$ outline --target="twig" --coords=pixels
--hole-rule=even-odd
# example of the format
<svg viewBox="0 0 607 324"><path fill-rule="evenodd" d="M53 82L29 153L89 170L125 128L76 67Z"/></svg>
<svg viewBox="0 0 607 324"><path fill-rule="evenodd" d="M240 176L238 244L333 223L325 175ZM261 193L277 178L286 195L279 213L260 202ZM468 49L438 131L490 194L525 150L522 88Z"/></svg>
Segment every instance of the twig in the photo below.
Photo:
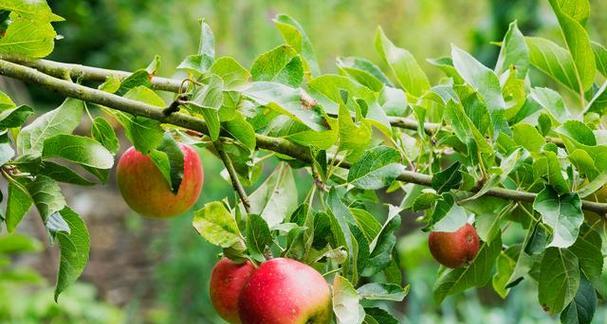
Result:
<svg viewBox="0 0 607 324"><path fill-rule="evenodd" d="M114 109L149 118L209 135L207 124L201 119L182 113L174 113L165 117L162 108L136 101L53 77L28 67L0 59L0 74L5 76L14 78L40 85L66 96L94 103ZM270 137L262 134L256 134L256 144L258 149L263 149L290 156L308 164L312 163L312 158L307 148L281 138ZM485 195L523 202L533 202L536 196L534 193L503 188L491 188ZM404 182L430 186L432 181L432 176L407 170L401 172L397 179ZM605 217L607 213L607 203L601 203L583 200L582 205L583 209L597 213ZM346 169L351 167L350 163L334 157L332 163ZM480 187L476 186L470 192L476 192ZM222 136L231 137L229 133L221 133Z"/></svg>
<svg viewBox="0 0 607 324"><path fill-rule="evenodd" d="M228 156L223 147L223 143L221 143L221 139L217 139L219 140L213 142L213 145L224 165L225 166L231 180L232 185L238 194L243 205L247 213L250 213L250 203L247 195L241 183L238 178L238 175L229 156Z"/></svg>

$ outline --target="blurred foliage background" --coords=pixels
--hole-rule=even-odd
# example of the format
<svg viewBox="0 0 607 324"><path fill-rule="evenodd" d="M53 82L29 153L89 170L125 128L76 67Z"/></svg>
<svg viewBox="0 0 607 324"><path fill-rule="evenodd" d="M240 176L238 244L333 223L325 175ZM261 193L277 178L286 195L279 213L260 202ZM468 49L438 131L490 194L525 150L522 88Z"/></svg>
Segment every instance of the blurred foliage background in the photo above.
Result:
<svg viewBox="0 0 607 324"><path fill-rule="evenodd" d="M67 19L55 26L64 39L58 41L51 59L117 69L131 70L146 66L157 53L162 58L161 75L170 76L183 57L197 50L200 18L205 18L215 32L218 54L234 56L245 66L250 66L255 56L280 44L281 40L271 21L277 13L288 13L303 25L312 41L323 72L335 72L335 57L340 56L365 56L379 63L372 44L377 25L381 25L394 42L410 51L420 60L448 55L451 42L471 51L488 66L494 65L499 48L490 42L500 41L510 22L516 19L523 33L558 36L556 22L545 1L531 0L322 0L232 0L172 0L156 1L134 0L50 0L53 11ZM0 235L0 240L15 241L22 245L0 252L0 322L21 323L123 323L221 323L211 306L208 295L208 277L219 252L196 235L191 226L191 214L166 222L142 219L128 210L117 193L115 182L82 192L73 191L69 198L88 222L92 238L91 262L81 283L69 289L57 305L52 300L50 287L54 280L55 265L48 262L57 256L43 249L39 242ZM537 298L527 282L517 286L504 301L488 288L449 298L440 306L433 302L431 289L436 276L437 264L431 260L427 247L427 235L416 229L415 215L409 215L403 219L399 246L402 270L412 289L404 304L396 306L404 323L553 323L556 319L547 316L537 305ZM233 196L229 183L219 176L221 169L220 162L202 149L206 181L199 203ZM593 38L604 43L607 39L606 0L591 0L592 12L589 27ZM43 89L29 87L22 100L42 109L58 103L63 99ZM19 229L46 240L34 224L26 224ZM595 316L595 323L607 323L607 310L603 305ZM424 68L433 80L440 78L441 72L424 63ZM397 203L399 197L381 197ZM302 193L309 182L301 181ZM20 272L28 274L24 276L10 276Z"/></svg>

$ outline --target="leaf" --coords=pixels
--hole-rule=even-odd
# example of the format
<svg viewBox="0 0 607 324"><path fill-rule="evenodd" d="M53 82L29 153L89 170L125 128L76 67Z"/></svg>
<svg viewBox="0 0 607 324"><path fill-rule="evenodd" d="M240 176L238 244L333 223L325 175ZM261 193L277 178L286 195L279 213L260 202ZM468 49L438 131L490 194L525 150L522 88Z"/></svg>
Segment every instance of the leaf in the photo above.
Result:
<svg viewBox="0 0 607 324"><path fill-rule="evenodd" d="M482 244L477 255L472 263L467 267L443 271L434 286L434 298L437 303L442 302L446 296L456 294L472 287L480 287L485 285L491 280L493 267L496 259L500 252L502 247L501 234L499 233L490 243L486 242Z"/></svg>
<svg viewBox="0 0 607 324"><path fill-rule="evenodd" d="M261 262L265 260L263 253L265 249L272 241L272 237L268 226L264 219L260 216L256 214L251 214L247 217L246 230L246 239L248 250L251 255L256 261Z"/></svg>
<svg viewBox="0 0 607 324"><path fill-rule="evenodd" d="M477 91L485 104L490 114L493 132L492 133L495 139L500 132L509 134L510 130L505 119L505 114L506 104L503 98L499 80L493 71L483 65L468 53L452 45L452 52L453 65L465 81Z"/></svg>
<svg viewBox="0 0 607 324"><path fill-rule="evenodd" d="M66 205L66 201L61 192L59 185L53 180L47 176L39 175L36 179L27 185L27 189L31 198L38 210L42 219L46 223L49 217L53 214L62 211Z"/></svg>
<svg viewBox="0 0 607 324"><path fill-rule="evenodd" d="M518 28L516 20L510 24L508 30L505 35L500 50L495 69L495 73L499 75L509 70L511 66L515 66L516 76L520 79L524 79L527 74L529 66L529 51L525 42L525 38Z"/></svg>
<svg viewBox="0 0 607 324"><path fill-rule="evenodd" d="M311 75L316 75L320 74L320 69L315 56L313 46L305 32L299 23L289 16L280 13L273 21L276 27L280 32L286 43L297 51L303 58L306 64L306 70L308 70Z"/></svg>
<svg viewBox="0 0 607 324"><path fill-rule="evenodd" d="M353 161L358 160L370 143L372 134L372 130L367 124L363 123L359 126L355 124L351 117L349 112L344 105L340 105L339 110L338 123L339 121L339 148L348 152L348 158Z"/></svg>
<svg viewBox="0 0 607 324"><path fill-rule="evenodd" d="M382 226L372 214L367 211L363 209L355 208L350 208L350 211L354 218L357 225L362 231L368 241L374 240L379 234L382 229Z"/></svg>
<svg viewBox="0 0 607 324"><path fill-rule="evenodd" d="M210 68L210 72L215 74L219 76L223 81L224 85L226 89L231 89L246 83L252 75L245 68L233 58L228 56L224 56L217 59Z"/></svg>
<svg viewBox="0 0 607 324"><path fill-rule="evenodd" d="M369 256L369 262L365 264L363 275L369 277L385 269L393 259L393 251L397 241L395 233L400 227L401 223L400 213L401 209L392 205L389 205L389 211L388 216L380 231L369 245L369 249L371 252Z"/></svg>
<svg viewBox="0 0 607 324"><path fill-rule="evenodd" d="M539 153L545 143L544 137L538 132L536 128L528 124L523 123L519 123L512 127L513 134L513 138L516 143L522 146L530 152L533 153Z"/></svg>
<svg viewBox="0 0 607 324"><path fill-rule="evenodd" d="M325 129L322 122L322 116L314 107L310 107L304 100L307 95L302 89L292 88L282 84L274 82L259 81L252 83L241 91L242 93L256 102L260 105L265 106L289 117L297 121L302 123L311 129L316 131L320 131Z"/></svg>
<svg viewBox="0 0 607 324"><path fill-rule="evenodd" d="M386 86L392 86L392 84L380 69L370 61L364 58L358 57L337 57L337 65L339 69L360 83L375 91L379 91Z"/></svg>
<svg viewBox="0 0 607 324"><path fill-rule="evenodd" d="M348 259L347 263L343 265L342 271L352 282L356 283L359 277L358 270L358 263L359 247L356 238L351 229L356 227L350 226L356 223L353 216L341 200L337 193L335 188L331 188L327 197L327 201L328 207L327 212L329 216L330 229L335 241L335 245L345 247L348 254Z"/></svg>
<svg viewBox="0 0 607 324"><path fill-rule="evenodd" d="M394 149L384 146L379 146L365 152L357 162L352 165L348 174L348 182L359 188L369 190L378 189L387 186L395 180L404 169L404 165L400 164L401 157L399 152Z"/></svg>
<svg viewBox="0 0 607 324"><path fill-rule="evenodd" d="M600 44L595 42L591 42L591 44L594 54L595 57L597 70L604 76L607 76L607 48Z"/></svg>
<svg viewBox="0 0 607 324"><path fill-rule="evenodd" d="M563 1L552 0L548 0L559 22L568 48L574 63L576 69L576 73L581 86L579 92L581 93L591 87L594 81L596 70L595 60L590 43L589 35L582 25L571 16L572 12L567 7L562 5ZM585 3L588 8L587 0L578 0L577 3Z"/></svg>
<svg viewBox="0 0 607 324"><path fill-rule="evenodd" d="M79 277L85 268L89 258L90 244L89 234L85 224L79 216L79 215L69 208L65 206L59 213L63 219L69 226L69 233L61 232L57 232L57 239L61 253L57 282L54 295L55 301L57 301L60 294L62 292Z"/></svg>
<svg viewBox="0 0 607 324"><path fill-rule="evenodd" d="M581 271L587 279L591 281L596 280L600 280L600 276L602 272L604 263L603 256L601 249L602 240L598 232L588 226L582 226L580 234L574 244L568 250L576 255L579 261Z"/></svg>
<svg viewBox="0 0 607 324"><path fill-rule="evenodd" d="M371 300L401 301L406 297L409 288L403 288L396 284L369 283L362 286L357 289L359 295L362 299Z"/></svg>
<svg viewBox="0 0 607 324"><path fill-rule="evenodd" d="M372 324L378 323L379 324L397 324L400 322L385 310L381 308L377 307L368 307L364 309L367 315L365 319L365 323ZM368 317L372 318L375 322L368 321Z"/></svg>
<svg viewBox="0 0 607 324"><path fill-rule="evenodd" d="M221 202L216 201L205 204L201 209L195 211L192 223L197 232L206 240L212 244L224 248L229 248L244 249L244 241L239 230L235 219L229 212Z"/></svg>
<svg viewBox="0 0 607 324"><path fill-rule="evenodd" d="M240 112L237 112L231 120L224 122L224 126L225 130L248 149L253 152L256 146L255 129L245 119Z"/></svg>
<svg viewBox="0 0 607 324"><path fill-rule="evenodd" d="M190 110L196 113L202 114L207 124L212 142L218 139L220 131L220 127L219 110L223 104L224 100L223 93L223 81L217 76L214 75L210 77L209 76L207 85L195 89L191 101L186 105Z"/></svg>
<svg viewBox="0 0 607 324"><path fill-rule="evenodd" d="M4 235L0 236L0 255L15 253L38 252L42 250L43 248L42 244L37 240L33 238L28 235L19 233L13 233L15 234Z"/></svg>
<svg viewBox="0 0 607 324"><path fill-rule="evenodd" d="M167 131L164 136L162 142L158 148L152 151L149 156L163 176L174 194L178 193L184 174L184 155L178 143L177 143Z"/></svg>
<svg viewBox="0 0 607 324"><path fill-rule="evenodd" d="M429 90L430 85L427 77L411 53L404 49L396 47L387 37L384 33L380 26L378 27L375 38L375 46L376 50L389 67L396 78L400 86L407 92L414 96L419 97Z"/></svg>
<svg viewBox="0 0 607 324"><path fill-rule="evenodd" d="M25 182L18 179L8 180L8 197L6 211L6 217L5 221L8 232L13 232L21 221L30 208L33 202L27 190Z"/></svg>
<svg viewBox="0 0 607 324"><path fill-rule="evenodd" d="M597 145L596 137L591 129L587 125L582 122L575 120L568 120L555 131L566 136L576 141L581 144L591 146Z"/></svg>
<svg viewBox="0 0 607 324"><path fill-rule="evenodd" d="M80 136L64 134L60 134L47 138L44 142L42 154L42 158L45 159L56 157L62 158L81 165L99 169L110 169L113 165L113 156L105 147L98 142L90 138Z"/></svg>
<svg viewBox="0 0 607 324"><path fill-rule="evenodd" d="M260 215L267 223L270 228L282 222L286 217L290 216L297 207L298 203L297 196L297 189L294 178L290 167L282 163L249 197L251 213Z"/></svg>
<svg viewBox="0 0 607 324"><path fill-rule="evenodd" d="M334 279L332 288L333 294L332 301L333 309L336 319L337 324L359 324L363 322L365 316L365 312L362 306L359 304L360 300L360 296L349 281L342 276L336 275Z"/></svg>
<svg viewBox="0 0 607 324"><path fill-rule="evenodd" d="M297 53L292 47L286 45L282 45L262 54L255 59L251 68L251 73L253 81L274 81L282 83L292 87L296 87L300 85L303 80L304 74L303 67Z"/></svg>
<svg viewBox="0 0 607 324"><path fill-rule="evenodd" d="M117 116L119 121L122 123L125 129L126 135L138 151L147 154L153 149L162 143L164 131L160 126L160 122L155 120L139 116L132 116L128 114L118 112ZM148 88L142 86L138 86L129 90L124 96L126 98L146 103L154 106L163 107L165 106L164 100L160 97L155 92Z"/></svg>
<svg viewBox="0 0 607 324"><path fill-rule="evenodd" d="M83 102L75 99L68 98L57 108L38 117L30 124L22 128L17 140L17 144L19 149L22 154L41 154L44 142L47 138L60 134L70 134L79 124L84 110L84 106Z"/></svg>
<svg viewBox="0 0 607 324"><path fill-rule="evenodd" d="M462 175L460 169L461 164L459 162L455 162L448 167L444 170L437 173L433 175L432 180L432 187L439 194L446 192L458 187L462 181Z"/></svg>
<svg viewBox="0 0 607 324"><path fill-rule="evenodd" d="M547 88L536 87L531 90L531 93L528 99L531 99L541 106L544 110L548 112L558 121L563 122L572 119L566 107L563 99L559 93L551 89Z"/></svg>
<svg viewBox="0 0 607 324"><path fill-rule="evenodd" d="M15 156L15 152L12 147L10 139L8 135L8 132L0 132L0 166L2 166L8 162Z"/></svg>
<svg viewBox="0 0 607 324"><path fill-rule="evenodd" d="M584 278L581 278L580 285L574 299L563 311L560 316L561 323L571 324L586 323L591 323L597 307L597 297L596 292L589 281Z"/></svg>
<svg viewBox="0 0 607 324"><path fill-rule="evenodd" d="M67 183L79 185L84 186L88 186L96 184L86 179L71 169L56 163L48 161L41 162L41 167L38 173L49 177L57 181Z"/></svg>
<svg viewBox="0 0 607 324"><path fill-rule="evenodd" d="M541 214L543 222L551 227L553 231L553 236L552 240L548 246L553 247L566 248L574 244L578 236L579 229L584 219L581 207L581 201L579 197L576 193L567 193L560 195L550 186L546 186L536 197L532 207Z"/></svg>
<svg viewBox="0 0 607 324"><path fill-rule="evenodd" d="M544 310L552 314L556 314L562 311L564 307L573 300L580 285L580 274L578 266L578 258L570 250L553 247L546 250L540 266L540 271L538 291L538 299Z"/></svg>
<svg viewBox="0 0 607 324"><path fill-rule="evenodd" d="M510 279L514 272L517 264L517 254L525 253L521 251L520 246L513 246L501 252L497 258L496 265L496 272L492 280L493 287L496 292L501 298L505 298L508 294L507 286L508 286Z"/></svg>
<svg viewBox="0 0 607 324"><path fill-rule="evenodd" d="M1 109L0 114L0 129L18 127L22 126L30 115L33 114L33 110L30 106L22 105L17 107L6 109Z"/></svg>
<svg viewBox="0 0 607 324"><path fill-rule="evenodd" d="M101 117L96 117L93 121L91 128L91 134L92 138L99 142L108 150L113 154L116 154L119 148L119 142L115 132L113 128L108 121Z"/></svg>
<svg viewBox="0 0 607 324"><path fill-rule="evenodd" d="M54 48L54 41L57 35L50 22L60 20L58 19L47 20L36 17L28 17L21 12L17 11L10 12L10 23L3 36L0 40L0 55L17 56L29 58L41 58L50 54Z"/></svg>
<svg viewBox="0 0 607 324"><path fill-rule="evenodd" d="M563 48L551 41L544 38L536 37L526 37L526 41L529 51L529 55L531 64L555 80L577 93L580 88L577 80L574 62L570 54Z"/></svg>

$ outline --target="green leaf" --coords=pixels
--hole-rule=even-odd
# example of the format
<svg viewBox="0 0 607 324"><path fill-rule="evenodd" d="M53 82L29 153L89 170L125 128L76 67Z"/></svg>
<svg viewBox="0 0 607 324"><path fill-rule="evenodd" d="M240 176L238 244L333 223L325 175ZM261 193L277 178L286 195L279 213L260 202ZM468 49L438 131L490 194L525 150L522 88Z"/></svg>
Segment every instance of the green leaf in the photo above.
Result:
<svg viewBox="0 0 607 324"><path fill-rule="evenodd" d="M274 81L285 84L292 87L296 87L300 85L303 80L304 76L303 66L301 64L301 60L298 56L296 51L292 47L285 45L281 45L261 55L255 59L251 68L251 73L253 81Z"/></svg>
<svg viewBox="0 0 607 324"><path fill-rule="evenodd" d="M378 27L375 39L375 46L376 50L389 67L403 89L414 96L419 97L429 90L430 86L428 79L426 75L410 52L404 49L396 47L388 38L380 27Z"/></svg>
<svg viewBox="0 0 607 324"><path fill-rule="evenodd" d="M160 122L155 120L139 116L132 116L126 113L116 112L115 114L124 127L126 135L138 151L147 154L153 149L162 143L164 131L160 126ZM126 98L143 102L155 106L162 107L166 106L163 99L151 89L142 86L138 86L129 90L124 96Z"/></svg>
<svg viewBox="0 0 607 324"><path fill-rule="evenodd" d="M465 111L461 103L457 103L452 100L448 100L445 112L445 119L452 124L454 132L458 139L467 145L476 144L480 152L487 153L492 153L493 151L492 147L488 144L486 139L477 128Z"/></svg>
<svg viewBox="0 0 607 324"><path fill-rule="evenodd" d="M409 287L403 288L396 284L369 283L362 286L357 289L359 295L362 299L371 300L401 301L405 298L408 293Z"/></svg>
<svg viewBox="0 0 607 324"><path fill-rule="evenodd" d="M579 261L581 271L589 281L599 280L603 269L603 255L601 251L601 246L602 242L600 234L589 226L582 226L581 231L576 241L568 250L576 255Z"/></svg>
<svg viewBox="0 0 607 324"><path fill-rule="evenodd" d="M99 142L108 150L113 154L116 154L119 148L119 142L115 132L113 128L108 121L101 117L96 117L93 121L91 128L91 134L92 138Z"/></svg>
<svg viewBox="0 0 607 324"><path fill-rule="evenodd" d="M591 44L594 54L595 57L597 70L604 76L607 76L607 48L600 44L595 42L591 42Z"/></svg>
<svg viewBox="0 0 607 324"><path fill-rule="evenodd" d="M41 58L50 54L54 48L54 41L57 35L53 27L49 22L63 20L59 17L51 14L44 18L41 16L32 16L20 11L12 11L9 16L10 22L2 38L0 38L0 54L4 55L25 57L30 58ZM4 8L4 4L0 5Z"/></svg>
<svg viewBox="0 0 607 324"><path fill-rule="evenodd" d="M96 184L88 180L68 167L48 161L43 161L41 165L39 173L49 177L57 181L67 183L85 186L93 185Z"/></svg>
<svg viewBox="0 0 607 324"><path fill-rule="evenodd" d="M57 157L62 158L81 165L99 169L110 169L113 165L113 155L105 147L98 142L88 137L64 134L59 134L48 138L44 141L44 145L41 158L46 159Z"/></svg>
<svg viewBox="0 0 607 324"><path fill-rule="evenodd" d="M502 92L498 78L493 71L483 65L468 53L452 45L452 56L454 66L464 80L476 90L486 105L490 114L493 132L492 132L494 139L501 132L509 134L510 130L505 119L505 112L506 104L502 95Z"/></svg>
<svg viewBox="0 0 607 324"><path fill-rule="evenodd" d="M370 61L364 58L358 57L337 57L337 67L343 72L347 74L358 82L366 86L370 89L376 91L380 91L385 86L392 86L392 84L380 69Z"/></svg>
<svg viewBox="0 0 607 324"><path fill-rule="evenodd" d="M58 232L56 237L59 244L61 255L57 280L55 291L55 301L57 301L60 294L62 292L79 277L85 268L88 262L90 247L90 240L88 231L85 224L76 212L67 207L60 211L60 215L69 227L69 233L63 232Z"/></svg>
<svg viewBox="0 0 607 324"><path fill-rule="evenodd" d="M581 278L580 285L574 299L563 311L560 316L561 323L572 324L591 323L597 307L597 297L596 292L589 281L584 278Z"/></svg>
<svg viewBox="0 0 607 324"><path fill-rule="evenodd" d="M255 131L249 122L247 122L240 112L237 112L231 120L224 122L224 127L228 133L241 143L248 149L252 152L256 146L256 142Z"/></svg>
<svg viewBox="0 0 607 324"><path fill-rule="evenodd" d="M184 71L195 76L199 76L208 71L213 63L213 59L207 55L201 54L197 54L195 55L191 55L187 56L184 60L180 62L176 69Z"/></svg>
<svg viewBox="0 0 607 324"><path fill-rule="evenodd" d="M367 148L371 141L372 132L371 127L364 123L359 126L354 123L349 112L345 106L346 105L340 105L339 110L338 123L339 121L339 149L348 152L348 158L353 161L357 161Z"/></svg>
<svg viewBox="0 0 607 324"><path fill-rule="evenodd" d="M289 216L296 210L298 204L297 195L297 189L293 175L290 167L285 164L281 164L249 197L251 208L251 213L260 215L267 223L270 228L280 223Z"/></svg>
<svg viewBox="0 0 607 324"><path fill-rule="evenodd" d="M502 249L501 233L500 233L490 242L486 242L482 244L476 257L472 263L468 266L463 268L459 268L442 272L434 286L434 298L437 303L442 302L446 296L456 294L472 287L481 287L485 285L491 280L493 267L496 259Z"/></svg>
<svg viewBox="0 0 607 324"><path fill-rule="evenodd" d="M547 88L536 87L531 90L530 99L531 99L541 106L544 110L548 112L558 121L563 122L572 119L572 117L567 110L565 103L563 99L559 93L551 89Z"/></svg>
<svg viewBox="0 0 607 324"><path fill-rule="evenodd" d="M393 182L404 169L404 167L400 162L401 158L400 154L397 150L384 146L379 146L364 152L359 161L353 164L348 174L348 182L359 188L368 190L379 189L388 185Z"/></svg>
<svg viewBox="0 0 607 324"><path fill-rule="evenodd" d="M580 227L583 222L584 218L581 207L581 201L579 197L576 193L567 193L559 195L552 187L548 186L537 195L533 204L533 208L541 214L543 222L551 227L553 231L553 236L552 240L548 246L553 247L566 248L574 244L578 236Z"/></svg>
<svg viewBox="0 0 607 324"><path fill-rule="evenodd" d="M513 134L513 138L516 143L522 146L530 152L533 153L539 153L545 143L545 139L539 132L536 128L528 124L523 123L519 123L512 127Z"/></svg>
<svg viewBox="0 0 607 324"><path fill-rule="evenodd" d="M350 282L344 277L337 275L334 279L332 288L333 294L332 301L333 311L336 317L337 324L359 324L363 322L365 315L365 311L359 302L361 298Z"/></svg>
<svg viewBox="0 0 607 324"><path fill-rule="evenodd" d="M226 89L232 89L236 87L246 83L249 79L251 75L247 69L245 68L232 57L225 56L217 59L210 68L210 72L215 74L219 76L223 81L224 85Z"/></svg>
<svg viewBox="0 0 607 324"><path fill-rule="evenodd" d="M68 98L57 108L38 117L30 124L22 128L17 140L18 147L22 154L41 154L44 142L48 138L60 134L69 134L77 127L80 122L84 110L84 106L83 102L75 99Z"/></svg>
<svg viewBox="0 0 607 324"><path fill-rule="evenodd" d="M505 35L501 47L495 69L495 73L499 75L509 70L512 65L516 68L516 75L518 79L524 79L527 74L529 67L529 51L525 42L525 38L518 28L516 20L510 24L508 30Z"/></svg>
<svg viewBox="0 0 607 324"><path fill-rule="evenodd" d="M312 44L300 24L291 17L287 15L282 14L279 15L273 20L277 29L279 30L286 43L297 51L304 59L307 71L312 75L316 75L320 74L320 69L315 56Z"/></svg>
<svg viewBox="0 0 607 324"><path fill-rule="evenodd" d="M594 81L596 70L595 60L591 46L589 36L587 32L581 24L574 18L580 18L570 16L576 12L571 12L570 6L563 6L563 1L555 0L549 0L549 1L562 29L565 40L575 66L578 79L581 84L579 91L581 93L591 87ZM585 3L588 8L587 0L579 0L575 3ZM577 4L572 4L569 0L569 4L577 8Z"/></svg>
<svg viewBox="0 0 607 324"><path fill-rule="evenodd" d="M521 252L521 248L519 244L518 246L513 246L501 252L497 258L496 265L496 272L492 279L492 283L493 287L496 292L501 298L505 298L508 294L508 285L517 265L517 255L525 252Z"/></svg>
<svg viewBox="0 0 607 324"><path fill-rule="evenodd" d="M159 147L151 152L149 156L160 171L174 194L178 192L184 173L184 155L179 145L172 137L169 133L165 133L163 140Z"/></svg>
<svg viewBox="0 0 607 324"><path fill-rule="evenodd" d="M587 125L582 122L575 120L568 120L556 130L559 133L565 135L581 144L591 146L597 145L596 137L591 129Z"/></svg>
<svg viewBox="0 0 607 324"><path fill-rule="evenodd" d="M544 38L536 37L526 37L526 41L529 51L530 63L538 69L570 89L577 93L580 89L576 74L575 66L572 58L568 51L551 41Z"/></svg>
<svg viewBox="0 0 607 324"><path fill-rule="evenodd" d="M13 233L15 234L4 235L0 236L0 255L7 254L15 253L38 252L42 250L43 248L42 244L37 240L33 238L28 235L19 233Z"/></svg>
<svg viewBox="0 0 607 324"><path fill-rule="evenodd" d="M0 134L0 166L2 166L8 162L15 156L15 152L12 146L10 139L8 135L8 132L3 132L1 133Z"/></svg>
<svg viewBox="0 0 607 324"><path fill-rule="evenodd" d="M247 219L246 228L246 239L248 250L251 255L256 261L261 262L265 260L263 253L265 249L272 241L272 237L268 226L264 219L260 216L256 214L250 214Z"/></svg>
<svg viewBox="0 0 607 324"><path fill-rule="evenodd" d="M36 177L36 179L27 185L27 189L44 222L46 223L48 219L52 214L60 212L66 206L66 202L61 192L59 185L52 179L46 176L40 175Z"/></svg>
<svg viewBox="0 0 607 324"><path fill-rule="evenodd" d="M343 265L342 274L346 275L352 282L356 283L359 277L358 268L359 245L351 229L356 227L350 226L356 223L353 216L341 200L336 191L335 188L332 187L327 197L327 201L329 209L327 211L330 223L330 229L337 245L345 247L348 254L348 259L347 263Z"/></svg>
<svg viewBox="0 0 607 324"><path fill-rule="evenodd" d="M26 187L26 183L18 179L8 180L8 197L6 211L6 218L5 220L8 232L13 232L22 219L29 210L33 202Z"/></svg>
<svg viewBox="0 0 607 324"><path fill-rule="evenodd" d="M197 232L206 240L212 244L224 248L231 248L244 249L244 242L235 219L225 207L223 203L216 201L205 204L201 209L195 211L192 223Z"/></svg>
<svg viewBox="0 0 607 324"><path fill-rule="evenodd" d="M400 228L401 220L400 215L401 209L395 206L389 205L389 213L387 218L380 231L369 245L369 249L371 252L369 256L369 261L364 268L363 275L369 277L385 269L393 259L393 250L396 243L396 239L395 232Z"/></svg>
<svg viewBox="0 0 607 324"><path fill-rule="evenodd" d="M455 162L448 167L444 170L437 173L433 175L432 180L432 188L435 189L438 194L449 191L452 189L458 188L462 180L462 175L460 169L461 164L459 162Z"/></svg>
<svg viewBox="0 0 607 324"><path fill-rule="evenodd" d="M325 130L322 117L315 107L306 102L305 98L309 97L302 89L292 88L282 84L273 82L258 81L260 82L254 82L242 90L243 94L256 102L260 105L265 106L289 117L297 121L302 123L311 129L317 131Z"/></svg>
<svg viewBox="0 0 607 324"><path fill-rule="evenodd" d="M353 215L357 225L362 231L368 241L374 240L379 234L382 229L382 226L372 214L367 211L363 209L355 208L350 208L351 215Z"/></svg>
<svg viewBox="0 0 607 324"><path fill-rule="evenodd" d="M381 308L377 307L366 307L365 311L367 315L365 318L365 324L376 324L374 323L383 324L398 324L399 322L397 319L385 310ZM368 319L371 318L371 320Z"/></svg>
<svg viewBox="0 0 607 324"><path fill-rule="evenodd" d="M562 311L564 307L573 300L580 285L580 275L578 262L578 258L570 250L553 247L546 250L540 266L540 270L538 292L538 299L544 310L552 314L556 314Z"/></svg>
<svg viewBox="0 0 607 324"><path fill-rule="evenodd" d="M22 105L17 107L6 109L1 109L0 114L0 129L18 127L22 126L30 115L33 114L33 109L26 105Z"/></svg>

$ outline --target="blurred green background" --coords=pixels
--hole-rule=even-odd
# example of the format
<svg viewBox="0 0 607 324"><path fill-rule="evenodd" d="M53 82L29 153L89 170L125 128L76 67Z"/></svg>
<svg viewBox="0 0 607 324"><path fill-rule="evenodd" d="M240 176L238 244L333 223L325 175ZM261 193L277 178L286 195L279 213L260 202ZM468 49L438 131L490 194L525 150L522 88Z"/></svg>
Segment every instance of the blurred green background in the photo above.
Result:
<svg viewBox="0 0 607 324"><path fill-rule="evenodd" d="M255 56L280 44L281 40L271 21L277 13L289 14L301 23L311 39L323 72L335 72L335 57L340 56L364 56L378 62L372 43L377 26L381 25L395 43L411 51L420 60L448 55L451 42L470 51L490 67L495 63L498 48L490 43L501 40L510 22L516 18L524 34L558 35L556 21L545 1L527 0L352 0L280 1L248 0L173 0L155 1L133 0L50 0L53 11L67 19L55 26L64 39L57 42L52 59L118 69L131 70L146 66L157 53L162 58L161 75L170 76L183 57L197 51L200 18L205 18L215 32L218 54L234 56L245 66L250 66ZM51 294L55 268L56 255L39 242L28 242L9 251L0 252L0 276L6 278L18 267L33 269L30 277L0 281L0 322L21 323L221 323L211 306L208 296L208 278L219 251L203 241L191 228L191 214L166 222L142 219L128 210L117 193L115 184L111 182L107 187L90 189L68 188L68 199L85 218L92 235L91 261L80 284L70 288L57 305L52 300ZM558 319L548 317L540 308L532 284L527 282L516 287L504 301L489 288L472 291L448 299L440 306L433 302L431 289L436 276L437 264L431 260L426 247L426 235L416 228L413 214L403 221L399 246L404 276L413 289L405 302L394 306L405 323L552 323ZM201 149L207 178L199 206L207 201L233 196L229 183L218 175L222 168L218 160ZM607 1L591 0L592 12L589 27L593 38L604 43L607 39L607 14ZM43 89L29 88L20 95L37 107L45 107L59 103L62 99ZM35 234L44 242L44 234L33 222L20 227L21 231ZM595 316L595 323L607 323L607 310L603 305ZM440 71L427 64L422 66L434 81L441 77ZM12 298L14 291L19 291L19 298ZM302 190L310 182L301 181ZM398 197L384 197L397 201Z"/></svg>

